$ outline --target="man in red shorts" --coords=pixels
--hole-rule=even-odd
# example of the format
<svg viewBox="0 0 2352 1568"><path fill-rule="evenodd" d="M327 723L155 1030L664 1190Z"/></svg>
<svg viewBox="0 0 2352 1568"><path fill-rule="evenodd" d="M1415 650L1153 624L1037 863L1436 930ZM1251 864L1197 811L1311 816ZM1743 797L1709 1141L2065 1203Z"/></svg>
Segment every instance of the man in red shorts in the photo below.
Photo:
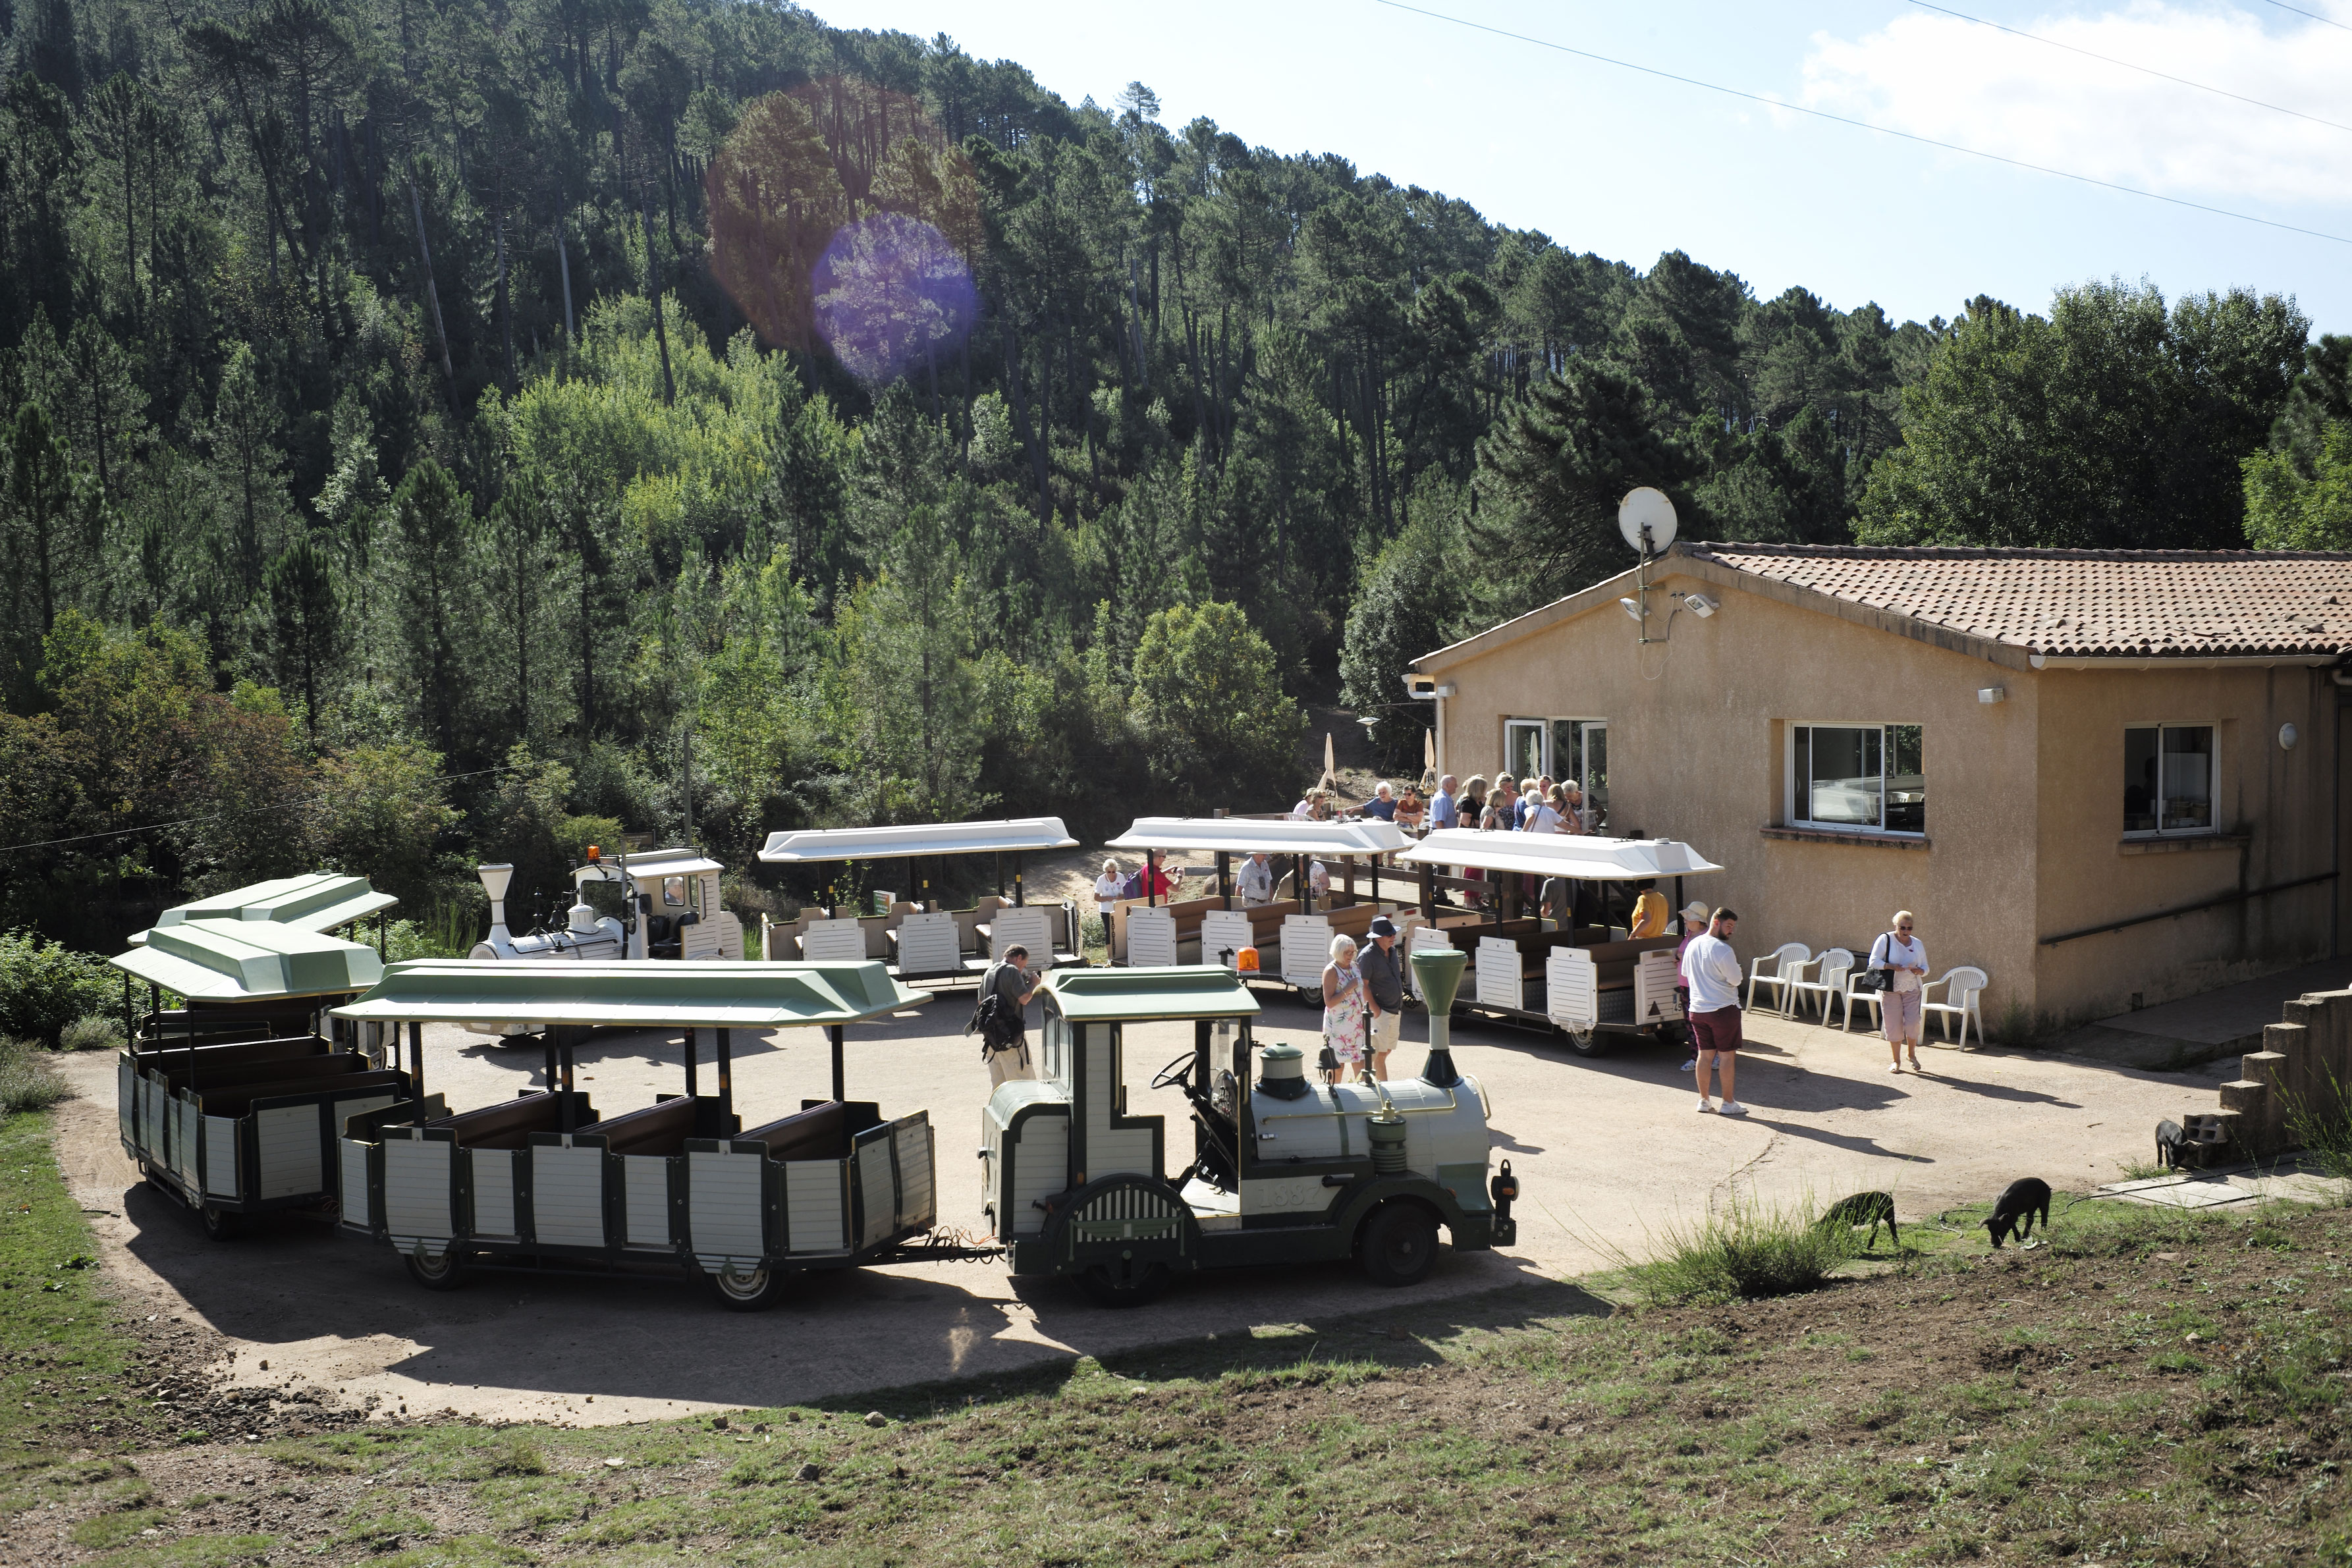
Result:
<svg viewBox="0 0 2352 1568"><path fill-rule="evenodd" d="M1722 1097L1718 1113L1741 1117L1748 1113L1735 1098L1736 1061L1742 1037L1739 1000L1740 967L1730 943L1738 916L1727 907L1715 910L1706 934L1692 940L1684 950L1680 976L1690 995L1687 1019L1695 1047L1698 1113L1718 1113L1708 1098L1710 1063L1719 1071Z"/></svg>

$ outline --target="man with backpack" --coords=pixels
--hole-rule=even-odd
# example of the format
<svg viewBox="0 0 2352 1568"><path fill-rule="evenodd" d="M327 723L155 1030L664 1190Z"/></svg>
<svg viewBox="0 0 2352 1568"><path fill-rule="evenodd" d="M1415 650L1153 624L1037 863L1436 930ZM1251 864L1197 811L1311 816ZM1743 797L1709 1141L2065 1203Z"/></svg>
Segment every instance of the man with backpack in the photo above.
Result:
<svg viewBox="0 0 2352 1568"><path fill-rule="evenodd" d="M1034 1073L1025 1039L1024 1009L1034 995L1039 979L1027 969L1028 952L1024 946L1014 945L986 972L980 991L979 1005L965 1032L981 1034L983 1058L991 1075L991 1092L1007 1081L1034 1078Z"/></svg>

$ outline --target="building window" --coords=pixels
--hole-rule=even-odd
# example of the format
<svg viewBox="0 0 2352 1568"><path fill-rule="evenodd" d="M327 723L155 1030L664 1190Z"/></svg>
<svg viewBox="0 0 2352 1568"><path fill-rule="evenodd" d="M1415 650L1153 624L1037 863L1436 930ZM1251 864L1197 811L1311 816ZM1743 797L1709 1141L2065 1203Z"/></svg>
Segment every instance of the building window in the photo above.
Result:
<svg viewBox="0 0 2352 1568"><path fill-rule="evenodd" d="M2213 804L2218 789L2217 761L2212 726L2146 725L2125 728L2125 832L2134 834L2210 832L2214 828Z"/></svg>
<svg viewBox="0 0 2352 1568"><path fill-rule="evenodd" d="M1505 720L1504 769L1525 782L1547 775L1562 783L1574 783L1583 791L1587 831L1597 834L1606 831L1608 801L1607 722L1602 720L1510 718Z"/></svg>
<svg viewBox="0 0 2352 1568"><path fill-rule="evenodd" d="M1926 830L1922 728L1915 725L1851 726L1795 725L1790 727L1789 816L1793 826L1923 835Z"/></svg>

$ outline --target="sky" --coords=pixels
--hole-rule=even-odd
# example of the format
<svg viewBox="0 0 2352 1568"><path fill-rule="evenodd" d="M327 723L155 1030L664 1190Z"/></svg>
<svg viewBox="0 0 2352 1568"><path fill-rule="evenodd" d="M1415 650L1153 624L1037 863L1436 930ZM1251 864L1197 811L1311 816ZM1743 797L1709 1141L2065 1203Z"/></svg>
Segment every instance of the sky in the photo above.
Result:
<svg viewBox="0 0 2352 1568"><path fill-rule="evenodd" d="M2168 297L2240 287L2294 296L2319 331L2352 331L2352 0L2018 5L2000 0L1823 0L1808 7L1674 0L1602 5L1574 0L1420 0L1419 10L1373 0L1189 0L1180 6L1107 5L1097 0L806 0L832 25L950 36L975 57L1015 59L1066 100L1110 103L1131 79L1151 88L1171 129L1204 115L1255 147L1340 154L1360 170L1467 200L1489 219L1644 268L1669 248L1742 276L1760 298L1803 286L1842 309L1874 300L1897 319L1949 317L1979 293L2039 311L2057 287L2095 277L2152 282ZM1958 152L1805 114L1805 109L1971 151ZM1738 97L1625 68L1633 65L1754 96ZM2063 172L2038 173L1972 152Z"/></svg>

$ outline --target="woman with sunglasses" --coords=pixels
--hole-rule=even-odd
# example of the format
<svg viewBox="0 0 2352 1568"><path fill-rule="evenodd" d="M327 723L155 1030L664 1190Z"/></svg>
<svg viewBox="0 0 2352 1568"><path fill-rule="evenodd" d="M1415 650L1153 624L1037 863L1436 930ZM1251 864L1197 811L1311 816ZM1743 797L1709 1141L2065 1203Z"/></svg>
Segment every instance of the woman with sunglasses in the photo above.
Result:
<svg viewBox="0 0 2352 1568"><path fill-rule="evenodd" d="M1873 945L1868 967L1891 973L1891 979L1879 995L1885 1035L1890 1046L1891 1071L1900 1071L1906 1045L1913 1071L1922 1071L1916 1052L1923 1034L1925 977L1927 967L1923 945L1914 936L1915 916L1907 910L1896 912L1891 931L1881 935Z"/></svg>

